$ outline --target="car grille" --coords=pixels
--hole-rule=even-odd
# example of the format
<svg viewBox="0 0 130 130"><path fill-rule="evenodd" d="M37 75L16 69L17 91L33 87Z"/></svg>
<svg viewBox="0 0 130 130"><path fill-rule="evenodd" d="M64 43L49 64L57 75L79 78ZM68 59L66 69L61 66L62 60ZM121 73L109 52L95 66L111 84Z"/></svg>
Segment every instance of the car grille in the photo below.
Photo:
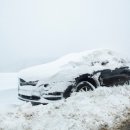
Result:
<svg viewBox="0 0 130 130"><path fill-rule="evenodd" d="M20 94L19 95L20 97L24 99L35 100L40 100L40 97L32 95L33 96L28 96Z"/></svg>

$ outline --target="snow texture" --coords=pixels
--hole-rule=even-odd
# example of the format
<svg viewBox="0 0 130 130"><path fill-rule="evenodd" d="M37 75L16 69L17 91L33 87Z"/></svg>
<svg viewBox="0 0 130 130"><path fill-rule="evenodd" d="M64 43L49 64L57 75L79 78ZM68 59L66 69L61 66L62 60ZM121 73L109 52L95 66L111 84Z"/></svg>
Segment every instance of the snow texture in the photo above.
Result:
<svg viewBox="0 0 130 130"><path fill-rule="evenodd" d="M46 105L33 106L29 103L26 103L22 105L16 106L12 109L11 110L7 110L4 114L0 112L0 130L100 130L104 128L106 128L109 130L113 128L126 118L126 114L128 110L129 107L130 109L130 88L129 84L124 86L110 88L102 87L97 88L95 91L87 92L73 93L73 94L70 98Z"/></svg>
<svg viewBox="0 0 130 130"><path fill-rule="evenodd" d="M15 99L9 100L5 100L12 106L8 106L5 110L0 108L0 130L101 130L105 129L111 130L122 121L126 119L126 115L130 107L130 85L123 85L125 86L113 87L99 87L93 91L85 92L73 93L70 98L45 105L33 106L29 103L24 103L26 104L19 105ZM90 72L90 73L97 70L109 68L111 69L115 69L115 67L119 67L127 65L127 60L126 60L114 52L104 49L106 50L96 50L79 53L71 54L64 57L53 62L47 64L41 65L23 70L20 72L18 77L28 80L33 79L31 80L36 80L42 78L41 80L58 81L62 79L67 79L71 78L76 75L79 75L85 71ZM16 91L1 91L0 95L4 94L3 95L1 100L10 99L10 94L15 97ZM100 64L105 61L105 62L110 62L104 66ZM68 75L68 71L71 73ZM3 83L2 88L4 87Z"/></svg>
<svg viewBox="0 0 130 130"><path fill-rule="evenodd" d="M75 78L75 77L85 73L91 73L98 70L107 69L113 69L128 65L127 64L127 60L125 59L117 53L112 51L108 49L96 49L98 50L84 51L86 52L76 53L70 54L63 57L55 61L45 64L32 67L25 69L21 71L20 72L18 76L19 77L28 81L32 80L33 81L38 80L42 80L45 82L55 82L64 81L68 81L71 79ZM109 62L105 65L102 65L103 62Z"/></svg>

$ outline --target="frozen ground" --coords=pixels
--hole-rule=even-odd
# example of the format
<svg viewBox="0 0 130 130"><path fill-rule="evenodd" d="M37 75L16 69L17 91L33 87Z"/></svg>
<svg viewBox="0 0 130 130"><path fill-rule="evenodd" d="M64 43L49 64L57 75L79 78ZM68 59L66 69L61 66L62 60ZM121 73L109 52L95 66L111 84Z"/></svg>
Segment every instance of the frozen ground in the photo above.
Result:
<svg viewBox="0 0 130 130"><path fill-rule="evenodd" d="M74 93L71 97L66 100L64 100L57 102L53 104L49 104L45 106L41 105L32 107L30 103L24 103L17 100L17 81L16 74L0 74L0 103L1 101L0 108L0 130L116 130L116 127L120 125L120 122L126 120L129 113L130 103L130 86L123 86L111 88L99 88L92 92L84 93Z"/></svg>

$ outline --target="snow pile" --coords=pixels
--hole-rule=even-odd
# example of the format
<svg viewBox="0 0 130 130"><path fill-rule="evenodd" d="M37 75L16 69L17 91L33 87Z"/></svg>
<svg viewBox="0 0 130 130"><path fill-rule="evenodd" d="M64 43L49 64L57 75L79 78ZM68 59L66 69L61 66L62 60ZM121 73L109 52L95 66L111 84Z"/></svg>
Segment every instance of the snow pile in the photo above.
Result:
<svg viewBox="0 0 130 130"><path fill-rule="evenodd" d="M73 94L70 98L46 105L33 106L33 108L30 103L29 103L19 106L9 111L5 113L7 114L0 114L0 129L3 130L100 130L104 128L104 129L109 130L118 125L120 121L124 120L128 111L128 108L130 108L130 86L126 85L126 86L115 87L111 88L100 87L95 90L95 91L85 93L73 93Z"/></svg>
<svg viewBox="0 0 130 130"><path fill-rule="evenodd" d="M33 80L45 80L49 81L53 80L54 81L58 81L62 79L64 79L64 81L67 81L80 75L81 74L87 73L91 73L94 71L105 69L114 69L122 66L126 66L127 65L127 61L122 57L118 54L108 49L96 49L98 50L84 51L86 52L76 53L70 54L63 57L53 62L25 69L21 71L20 70L19 77L24 79L28 81ZM102 64L106 63L105 64L105 65ZM69 72L69 76L68 74Z"/></svg>

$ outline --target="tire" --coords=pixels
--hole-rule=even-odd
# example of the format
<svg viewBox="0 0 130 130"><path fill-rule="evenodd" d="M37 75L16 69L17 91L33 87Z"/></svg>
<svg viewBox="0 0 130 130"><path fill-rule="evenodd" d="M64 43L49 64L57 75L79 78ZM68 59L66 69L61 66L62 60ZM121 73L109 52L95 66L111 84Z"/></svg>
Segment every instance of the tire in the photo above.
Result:
<svg viewBox="0 0 130 130"><path fill-rule="evenodd" d="M76 92L82 91L80 90L84 87L86 87L87 91L91 91L89 90L93 91L96 87L87 81L82 81L76 85L76 87L73 85L68 86L68 87L63 94L63 97L66 98L70 97L71 95L71 93Z"/></svg>
<svg viewBox="0 0 130 130"><path fill-rule="evenodd" d="M94 86L90 83L87 81L81 81L81 82L77 84L76 88L76 92L82 92L93 91L95 88L95 86Z"/></svg>

